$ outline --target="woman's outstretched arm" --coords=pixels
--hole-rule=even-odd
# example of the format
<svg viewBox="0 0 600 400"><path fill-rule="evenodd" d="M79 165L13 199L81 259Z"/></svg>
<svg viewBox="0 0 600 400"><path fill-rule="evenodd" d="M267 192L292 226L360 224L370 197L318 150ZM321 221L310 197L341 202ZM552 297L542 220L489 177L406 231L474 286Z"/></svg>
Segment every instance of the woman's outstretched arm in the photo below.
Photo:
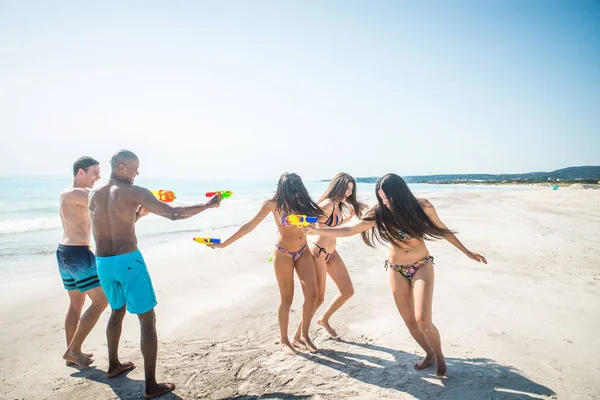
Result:
<svg viewBox="0 0 600 400"><path fill-rule="evenodd" d="M337 237L343 237L352 236L359 233L363 232L374 227L375 225L375 221L357 220L358 221L351 222L346 225L340 227L330 228L326 228L318 229L311 226L303 227L305 234L312 235L330 236Z"/></svg>
<svg viewBox="0 0 600 400"><path fill-rule="evenodd" d="M264 220L269 213L273 210L273 204L270 200L266 200L263 204L261 208L257 214L248 222L241 226L236 232L223 242L219 244L209 244L208 246L212 248L223 248L228 246L252 231L260 222Z"/></svg>
<svg viewBox="0 0 600 400"><path fill-rule="evenodd" d="M474 253L467 249L454 234L450 233L444 236L445 239L461 251L468 257L478 262L482 262L487 265L487 260L481 255L477 253ZM445 225L440 219L433 205L426 199L422 199L420 202L422 207L424 211L433 223L439 227L444 229L449 230Z"/></svg>

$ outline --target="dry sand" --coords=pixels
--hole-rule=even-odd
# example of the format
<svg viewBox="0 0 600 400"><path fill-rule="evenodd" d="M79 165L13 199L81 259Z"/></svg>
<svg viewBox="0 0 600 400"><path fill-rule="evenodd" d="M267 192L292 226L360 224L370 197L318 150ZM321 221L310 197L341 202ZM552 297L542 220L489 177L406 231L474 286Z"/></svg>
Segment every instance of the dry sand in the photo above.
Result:
<svg viewBox="0 0 600 400"><path fill-rule="evenodd" d="M338 399L342 398L447 399L600 399L600 347L597 340L600 329L600 191L551 189L480 191L475 188L472 192L439 193L428 196L444 221L470 249L486 255L489 265L474 263L446 242L433 242L428 245L436 260L436 287L434 295L434 321L440 330L448 367L448 379L435 379L434 369L416 372L412 365L422 355L395 308L383 262L387 250L383 247L373 250L363 245L359 237L341 239L338 249L348 267L355 286L355 296L330 320L341 335L341 340L329 339L323 329L313 324L312 333L321 351L315 355L284 356L278 349L277 305L278 291L271 265L267 260L275 238L274 223L265 224L227 250L214 251L187 240L172 241L150 249L141 244L160 301L156 309L159 338L158 378L178 384L175 392L164 399ZM122 361L134 361L138 367L127 375L111 380L105 378L107 363L105 332L108 309L83 346L96 355L92 369L67 368L61 358L65 348L63 320L68 302L57 273L54 258L49 256L47 277L0 286L0 399L140 399L143 392L143 364L139 346L139 326L135 316L127 315L121 341ZM298 321L302 295L298 285L291 316L291 332ZM326 304L337 290L329 279Z"/></svg>

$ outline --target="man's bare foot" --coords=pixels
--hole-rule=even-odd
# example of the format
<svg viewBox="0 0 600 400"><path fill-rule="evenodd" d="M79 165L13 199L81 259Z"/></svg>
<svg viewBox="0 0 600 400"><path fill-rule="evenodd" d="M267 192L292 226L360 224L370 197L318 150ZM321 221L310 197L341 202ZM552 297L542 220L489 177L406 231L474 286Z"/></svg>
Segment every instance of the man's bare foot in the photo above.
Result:
<svg viewBox="0 0 600 400"><path fill-rule="evenodd" d="M316 347L308 337L301 337L302 342L306 345L306 349L309 350L310 353L317 353L318 351L317 347Z"/></svg>
<svg viewBox="0 0 600 400"><path fill-rule="evenodd" d="M128 362L122 363L119 362L116 366L109 365L109 368L107 372L107 377L109 378L113 378L121 374L122 373L135 368L135 366L132 362Z"/></svg>
<svg viewBox="0 0 600 400"><path fill-rule="evenodd" d="M338 337L338 335L334 328L330 326L330 324L326 321L325 321L321 318L319 318L317 322L320 325L325 328L328 333L331 337Z"/></svg>
<svg viewBox="0 0 600 400"><path fill-rule="evenodd" d="M446 365L445 360L442 356L442 358L436 361L437 366L436 369L436 376L441 377L445 377L447 372L447 368Z"/></svg>
<svg viewBox="0 0 600 400"><path fill-rule="evenodd" d="M296 355L297 353L296 351L289 342L285 343L281 343L281 350L287 355Z"/></svg>
<svg viewBox="0 0 600 400"><path fill-rule="evenodd" d="M419 362L414 365L415 370L421 370L426 368L434 362L435 358L436 357L432 354L427 354L425 358L424 358Z"/></svg>
<svg viewBox="0 0 600 400"><path fill-rule="evenodd" d="M69 366L76 365L75 363L70 361L66 360L66 366ZM86 357L90 358L93 357L93 353L83 353Z"/></svg>
<svg viewBox="0 0 600 400"><path fill-rule="evenodd" d="M175 387L175 384L171 383L168 383L164 384L158 384L153 388L145 393L144 396L145 399L152 399L167 393L173 391Z"/></svg>
<svg viewBox="0 0 600 400"><path fill-rule="evenodd" d="M292 346L300 349L307 350L307 346L300 337L294 337L294 338L291 343Z"/></svg>
<svg viewBox="0 0 600 400"><path fill-rule="evenodd" d="M74 353L69 350L67 350L67 352L63 355L63 359L65 359L67 363L69 362L73 363L69 365L73 365L75 364L82 367L86 367L93 363L94 360L89 357L88 358L86 354L80 352L78 353Z"/></svg>

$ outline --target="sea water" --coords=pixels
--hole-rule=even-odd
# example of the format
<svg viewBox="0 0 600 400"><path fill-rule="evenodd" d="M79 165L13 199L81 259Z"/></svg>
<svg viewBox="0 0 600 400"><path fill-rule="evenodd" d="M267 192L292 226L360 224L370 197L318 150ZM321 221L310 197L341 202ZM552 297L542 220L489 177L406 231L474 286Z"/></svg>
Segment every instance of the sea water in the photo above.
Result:
<svg viewBox="0 0 600 400"><path fill-rule="evenodd" d="M0 281L5 283L55 269L55 250L62 236L62 227L59 215L59 200L61 192L72 183L72 177L26 176L0 176ZM222 201L220 208L207 211L186 220L172 221L152 214L140 220L135 226L139 242L146 247L161 243L199 236L221 237L220 232L232 230L251 219L259 210L262 203L274 194L277 181L201 181L137 177L135 184L151 189L173 190L178 198L174 204L186 205L206 201L205 192L229 189L234 192L233 196ZM499 187L451 185L409 184L414 194L446 191L499 190ZM358 192L363 201L371 205L375 203L375 184L358 183ZM309 181L304 183L313 198L318 199L329 183ZM271 223L272 217L268 217L264 223ZM107 180L103 179L95 184L99 185Z"/></svg>

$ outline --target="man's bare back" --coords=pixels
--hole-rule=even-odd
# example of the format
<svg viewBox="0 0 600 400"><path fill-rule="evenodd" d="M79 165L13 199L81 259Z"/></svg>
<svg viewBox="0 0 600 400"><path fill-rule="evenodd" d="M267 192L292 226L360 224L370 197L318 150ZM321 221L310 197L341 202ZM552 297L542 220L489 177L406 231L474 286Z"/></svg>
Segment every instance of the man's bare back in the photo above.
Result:
<svg viewBox="0 0 600 400"><path fill-rule="evenodd" d="M88 198L90 190L86 188L69 187L60 195L60 215L63 227L63 235L60 243L64 245L76 245L89 246L91 235L91 224L90 213L88 207Z"/></svg>
<svg viewBox="0 0 600 400"><path fill-rule="evenodd" d="M140 194L144 189L127 183L111 180L106 184L93 191L90 200L91 219L96 246L96 255L102 257L131 253L137 249L137 238L135 232L135 223L138 218L141 203Z"/></svg>

